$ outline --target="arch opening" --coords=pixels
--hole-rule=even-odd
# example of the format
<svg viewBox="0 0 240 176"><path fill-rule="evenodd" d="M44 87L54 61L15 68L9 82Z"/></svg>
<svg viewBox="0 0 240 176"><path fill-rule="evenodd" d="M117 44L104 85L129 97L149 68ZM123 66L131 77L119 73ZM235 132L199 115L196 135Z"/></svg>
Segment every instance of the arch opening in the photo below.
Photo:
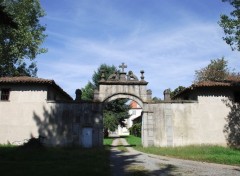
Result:
<svg viewBox="0 0 240 176"><path fill-rule="evenodd" d="M120 136L127 136L131 134L136 136L141 137L141 131L136 129L134 130L134 134L131 127L135 125L136 123L140 124L142 120L142 116L143 102L140 98L130 94L118 94L120 93L109 96L102 102L103 104L103 114L104 120L103 118L104 126L104 134L105 138L111 136L109 137ZM120 103L119 105L126 108L127 106L127 111L123 111L128 113L127 114L120 111L119 112L114 112L114 110L119 109L118 103ZM119 119L117 127L116 123L114 123L117 118L118 121ZM113 125L114 129L110 126L111 125ZM115 117L113 121L113 116ZM137 132L140 134L135 134ZM121 103L124 102L124 105ZM141 124L140 126L138 125L140 127L141 129ZM121 118L124 117L126 118Z"/></svg>
<svg viewBox="0 0 240 176"><path fill-rule="evenodd" d="M130 94L116 93L118 94L114 94L106 98L103 101L104 104L112 101L118 99L127 99L135 101L143 110L143 101L141 100L142 99L134 95Z"/></svg>

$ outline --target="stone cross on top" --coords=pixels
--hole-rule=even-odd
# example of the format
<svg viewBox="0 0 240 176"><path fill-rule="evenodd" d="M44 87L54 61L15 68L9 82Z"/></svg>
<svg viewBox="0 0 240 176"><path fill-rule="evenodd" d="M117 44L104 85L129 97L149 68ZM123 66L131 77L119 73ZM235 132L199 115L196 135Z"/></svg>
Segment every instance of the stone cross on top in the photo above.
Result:
<svg viewBox="0 0 240 176"><path fill-rule="evenodd" d="M122 73L124 73L124 68L127 68L127 65L126 65L123 63L118 67L122 69Z"/></svg>

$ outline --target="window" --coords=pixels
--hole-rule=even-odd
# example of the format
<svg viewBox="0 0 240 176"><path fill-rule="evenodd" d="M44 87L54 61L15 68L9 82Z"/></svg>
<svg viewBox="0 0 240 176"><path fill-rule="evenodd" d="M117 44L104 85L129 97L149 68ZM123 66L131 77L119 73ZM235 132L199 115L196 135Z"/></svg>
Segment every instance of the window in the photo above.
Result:
<svg viewBox="0 0 240 176"><path fill-rule="evenodd" d="M1 100L5 101L9 100L10 90L8 89L1 89L0 92Z"/></svg>

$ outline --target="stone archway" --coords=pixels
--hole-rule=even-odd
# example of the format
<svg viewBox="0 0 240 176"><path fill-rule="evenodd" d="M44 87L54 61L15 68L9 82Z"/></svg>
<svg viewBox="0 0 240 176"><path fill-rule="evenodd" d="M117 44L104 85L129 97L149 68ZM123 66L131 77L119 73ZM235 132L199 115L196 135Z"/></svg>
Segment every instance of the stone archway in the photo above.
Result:
<svg viewBox="0 0 240 176"><path fill-rule="evenodd" d="M144 80L144 71L140 71L141 75L141 79L139 80L135 74L131 71L128 72L128 75L124 70L125 67L126 69L126 65L123 64L119 66L122 70L115 73L106 78L105 77L104 71L102 71L101 79L99 82L99 89L94 91L94 100L97 101L103 102L111 97L120 96L122 96L118 98L121 98L125 96L130 96L131 98L135 98L142 101L143 103L146 102L151 101L152 97L151 98L152 93L151 90L147 90L147 84L149 83Z"/></svg>
<svg viewBox="0 0 240 176"><path fill-rule="evenodd" d="M153 144L153 131L154 127L153 120L153 113L148 110L148 105L152 100L152 91L148 89L147 88L147 84L149 83L144 80L144 70L140 71L141 74L140 81L137 77L131 70L127 74L124 70L128 66L123 63L118 67L122 69L121 70L116 72L108 77L106 79L104 71L102 71L101 79L99 82L99 89L94 91L94 101L102 102L102 103L111 101L117 99L122 98L126 98L131 99L135 101L142 107L143 113L142 120L143 118L142 125L142 140L143 146L145 146Z"/></svg>

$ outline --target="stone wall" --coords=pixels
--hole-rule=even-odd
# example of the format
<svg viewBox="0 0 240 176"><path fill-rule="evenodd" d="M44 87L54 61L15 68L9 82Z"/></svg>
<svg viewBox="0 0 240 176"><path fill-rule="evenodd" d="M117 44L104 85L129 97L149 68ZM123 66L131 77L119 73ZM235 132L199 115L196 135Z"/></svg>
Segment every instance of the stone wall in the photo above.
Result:
<svg viewBox="0 0 240 176"><path fill-rule="evenodd" d="M100 103L86 102L78 102L70 101L72 102L60 101L47 101L47 89L43 86L34 87L22 86L12 86L11 89L9 101L0 101L0 144L5 144L9 143L16 144L21 144L32 137L36 138L40 135L45 137L45 143L48 145L70 145L68 144L82 145L82 129L85 127L89 127L93 128L92 146L102 146L103 137L102 128L103 130L102 113L102 106Z"/></svg>
<svg viewBox="0 0 240 176"><path fill-rule="evenodd" d="M226 98L221 96L203 96L198 96L198 101L186 101L183 103L179 101L165 102L160 103L156 104L145 104L145 111L143 115L143 124L142 128L143 132L143 144L145 147L153 145L156 146L171 146L196 145L206 144L219 145L226 145L226 139L223 130L224 126L226 123L225 119L230 111L226 106L222 100Z"/></svg>

